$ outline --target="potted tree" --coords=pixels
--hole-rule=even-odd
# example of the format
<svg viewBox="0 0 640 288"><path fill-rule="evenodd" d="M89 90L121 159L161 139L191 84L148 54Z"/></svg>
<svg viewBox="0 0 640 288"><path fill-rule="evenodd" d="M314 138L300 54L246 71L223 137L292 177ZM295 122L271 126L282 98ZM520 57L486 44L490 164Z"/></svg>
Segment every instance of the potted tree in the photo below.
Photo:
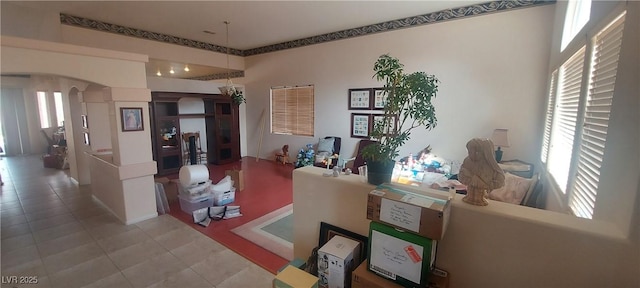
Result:
<svg viewBox="0 0 640 288"><path fill-rule="evenodd" d="M385 54L378 58L374 66L374 78L385 83L383 92L386 97L383 120L375 121L370 139L378 141L364 148L362 154L367 164L368 183L376 185L390 181L395 163L395 158L399 156L399 148L408 141L412 130L420 127L429 130L436 126L437 120L434 107L431 101L436 96L439 81L434 75L430 75L424 72L415 72L408 74L404 73L403 66L397 58Z"/></svg>

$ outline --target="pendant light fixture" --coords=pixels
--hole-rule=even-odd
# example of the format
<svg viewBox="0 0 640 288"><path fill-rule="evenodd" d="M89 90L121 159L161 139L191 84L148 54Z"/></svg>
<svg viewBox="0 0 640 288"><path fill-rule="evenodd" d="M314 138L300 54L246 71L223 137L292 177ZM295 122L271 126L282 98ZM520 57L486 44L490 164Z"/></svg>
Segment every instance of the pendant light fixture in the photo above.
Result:
<svg viewBox="0 0 640 288"><path fill-rule="evenodd" d="M230 22L228 21L223 21L226 26L226 48L227 74L227 78L226 85L222 87L219 87L220 92L224 95L227 96L232 96L236 91L235 87L234 87L230 77L229 55L230 51L229 44L229 26Z"/></svg>

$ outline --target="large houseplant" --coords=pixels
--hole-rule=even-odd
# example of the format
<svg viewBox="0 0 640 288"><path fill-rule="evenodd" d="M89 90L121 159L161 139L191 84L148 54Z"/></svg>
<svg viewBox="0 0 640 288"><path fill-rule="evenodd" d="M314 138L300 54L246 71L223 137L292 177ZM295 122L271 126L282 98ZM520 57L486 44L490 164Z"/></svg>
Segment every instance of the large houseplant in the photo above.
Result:
<svg viewBox="0 0 640 288"><path fill-rule="evenodd" d="M367 164L368 182L375 185L390 181L395 163L394 159L399 156L399 148L408 141L412 130L418 128L429 130L436 126L437 120L434 107L431 101L436 96L439 81L434 75L430 75L424 72L415 72L408 74L404 73L403 66L398 59L385 54L378 58L374 66L374 78L384 82L384 93L386 97L383 120L375 122L370 137L378 142L363 148L362 155Z"/></svg>

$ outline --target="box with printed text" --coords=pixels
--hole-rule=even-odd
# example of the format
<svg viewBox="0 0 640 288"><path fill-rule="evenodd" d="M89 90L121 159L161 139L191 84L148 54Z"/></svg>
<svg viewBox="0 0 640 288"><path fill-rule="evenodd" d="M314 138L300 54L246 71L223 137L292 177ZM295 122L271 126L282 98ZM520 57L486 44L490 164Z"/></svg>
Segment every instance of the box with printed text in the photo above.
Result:
<svg viewBox="0 0 640 288"><path fill-rule="evenodd" d="M383 223L415 233L431 239L438 240L442 239L447 228L450 211L450 201L446 196L419 190L409 190L410 188L396 186L384 184L379 186L368 194L367 213L367 219Z"/></svg>
<svg viewBox="0 0 640 288"><path fill-rule="evenodd" d="M318 250L318 267L319 287L340 288L349 288L351 283L351 273L360 261L360 243L356 241L340 236L334 236Z"/></svg>
<svg viewBox="0 0 640 288"><path fill-rule="evenodd" d="M437 241L412 233L407 232L382 223L371 221L370 224L368 258L368 270L373 272L378 275L406 287L426 287L428 283L428 278L435 265L435 261L437 245Z"/></svg>

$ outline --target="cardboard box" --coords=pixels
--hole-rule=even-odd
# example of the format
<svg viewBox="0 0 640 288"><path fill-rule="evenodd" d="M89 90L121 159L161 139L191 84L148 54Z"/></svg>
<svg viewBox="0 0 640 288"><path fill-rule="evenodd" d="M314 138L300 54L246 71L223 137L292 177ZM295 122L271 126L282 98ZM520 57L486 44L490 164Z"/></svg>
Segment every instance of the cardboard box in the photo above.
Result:
<svg viewBox="0 0 640 288"><path fill-rule="evenodd" d="M318 277L312 275L302 270L291 265L287 265L283 270L278 273L272 282L273 288L318 288Z"/></svg>
<svg viewBox="0 0 640 288"><path fill-rule="evenodd" d="M381 277L372 272L368 271L368 261L364 260L352 274L352 281L351 288L402 288L403 286Z"/></svg>
<svg viewBox="0 0 640 288"><path fill-rule="evenodd" d="M367 219L388 224L394 227L402 229L436 240L440 240L443 238L448 222L450 211L450 202L446 196L442 196L424 191L417 193L417 191L410 191L394 186L384 184L379 186L374 190L369 193L367 207Z"/></svg>
<svg viewBox="0 0 640 288"><path fill-rule="evenodd" d="M227 170L225 171L225 175L229 175L234 183L234 186L238 192L244 190L244 179L243 172L244 171L235 169L233 170Z"/></svg>
<svg viewBox="0 0 640 288"><path fill-rule="evenodd" d="M370 222L368 258L369 263L368 270L403 286L408 287L424 287L427 285L430 272L434 268L437 241L412 233L400 230L391 226L385 224L372 221Z"/></svg>
<svg viewBox="0 0 640 288"><path fill-rule="evenodd" d="M169 203L172 203L178 200L178 187L176 182L165 177L160 177L155 179L155 182L164 184L163 185L164 189L167 199Z"/></svg>
<svg viewBox="0 0 640 288"><path fill-rule="evenodd" d="M340 236L336 235L318 250L318 267L319 287L340 288L349 288L351 283L351 273L359 261L360 257L359 253L360 249L360 243L356 241Z"/></svg>
<svg viewBox="0 0 640 288"><path fill-rule="evenodd" d="M449 286L449 273L446 271L438 268L434 268L433 272L432 270L428 281L428 288L448 288Z"/></svg>
<svg viewBox="0 0 640 288"><path fill-rule="evenodd" d="M352 274L352 284L351 288L400 288L405 287L379 276L374 273L367 270L368 262L366 259ZM429 275L427 288L448 288L449 279L448 272L445 271L438 268L434 268Z"/></svg>

